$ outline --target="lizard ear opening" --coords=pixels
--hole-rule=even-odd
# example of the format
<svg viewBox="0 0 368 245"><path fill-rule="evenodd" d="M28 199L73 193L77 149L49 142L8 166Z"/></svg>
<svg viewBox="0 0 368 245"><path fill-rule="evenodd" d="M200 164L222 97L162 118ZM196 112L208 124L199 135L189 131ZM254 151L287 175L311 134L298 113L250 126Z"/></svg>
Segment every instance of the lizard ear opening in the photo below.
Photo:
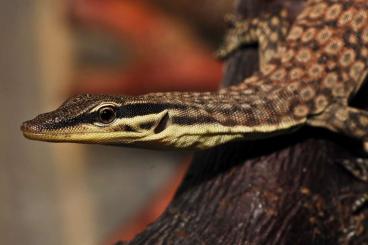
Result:
<svg viewBox="0 0 368 245"><path fill-rule="evenodd" d="M167 127L168 126L170 117L169 118L169 113L167 112L160 120L160 121L155 128L154 131L155 134L158 134L165 130Z"/></svg>

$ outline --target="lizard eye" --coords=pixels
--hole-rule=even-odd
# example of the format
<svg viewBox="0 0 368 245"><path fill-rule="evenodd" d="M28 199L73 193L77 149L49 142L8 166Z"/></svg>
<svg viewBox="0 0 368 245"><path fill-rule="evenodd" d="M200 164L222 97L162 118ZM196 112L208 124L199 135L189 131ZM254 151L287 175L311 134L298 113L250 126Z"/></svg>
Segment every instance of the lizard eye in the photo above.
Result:
<svg viewBox="0 0 368 245"><path fill-rule="evenodd" d="M101 123L105 124L109 124L115 120L116 118L116 109L110 106L105 106L107 107L103 107L98 110L98 118Z"/></svg>

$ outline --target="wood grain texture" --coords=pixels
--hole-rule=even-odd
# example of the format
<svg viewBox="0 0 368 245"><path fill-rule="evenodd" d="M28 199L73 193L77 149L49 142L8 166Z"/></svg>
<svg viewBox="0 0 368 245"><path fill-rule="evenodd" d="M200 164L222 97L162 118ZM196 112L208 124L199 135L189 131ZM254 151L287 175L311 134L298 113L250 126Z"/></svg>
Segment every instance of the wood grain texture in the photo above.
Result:
<svg viewBox="0 0 368 245"><path fill-rule="evenodd" d="M367 210L355 215L351 215L351 208L355 199L367 189L367 185L356 179L336 162L340 157L353 157L354 150L360 147L359 143L323 130L306 128L297 133L255 142L237 142L228 144L195 154L192 164L185 179L167 210L159 219L128 244L293 244L367 244L368 236L366 220L368 215ZM253 47L236 53L227 63L227 71L224 78L225 86L242 81L244 77L250 75L257 67L257 51ZM238 14L243 16L256 15L275 4L283 3L280 1L261 1L241 0L237 3ZM363 92L368 90L364 87L353 103L364 107L367 102ZM299 9L294 5L290 5L292 9ZM298 1L286 1L298 4Z"/></svg>

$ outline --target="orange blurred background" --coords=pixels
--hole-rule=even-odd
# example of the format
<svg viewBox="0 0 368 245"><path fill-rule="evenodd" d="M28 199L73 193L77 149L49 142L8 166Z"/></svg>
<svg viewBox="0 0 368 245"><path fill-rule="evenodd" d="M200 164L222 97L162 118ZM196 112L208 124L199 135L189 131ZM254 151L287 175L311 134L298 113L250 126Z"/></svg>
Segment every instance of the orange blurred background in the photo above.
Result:
<svg viewBox="0 0 368 245"><path fill-rule="evenodd" d="M184 0L171 1L165 0L15 0L0 2L1 19L0 98L2 109L0 124L0 244L56 244L89 244L109 244L119 239L129 239L160 215L172 197L184 174L190 160L190 155L186 153L151 151L108 146L68 144L54 144L29 141L23 138L19 129L21 122L30 118L41 112L54 109L71 95L83 92L121 94L140 94L155 91L193 91L216 90L222 75L222 65L213 58L213 52L219 44L224 30L223 15L232 10L232 0L198 0L194 4Z"/></svg>

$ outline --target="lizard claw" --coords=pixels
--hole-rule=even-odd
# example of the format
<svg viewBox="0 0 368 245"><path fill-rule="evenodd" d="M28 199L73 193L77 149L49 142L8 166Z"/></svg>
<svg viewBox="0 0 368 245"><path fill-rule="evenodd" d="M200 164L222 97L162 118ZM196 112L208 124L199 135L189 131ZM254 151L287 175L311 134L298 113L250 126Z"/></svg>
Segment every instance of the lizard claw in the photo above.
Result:
<svg viewBox="0 0 368 245"><path fill-rule="evenodd" d="M224 16L224 20L225 24L229 27L227 28L233 28L235 27L238 20L238 18L233 14L227 14Z"/></svg>
<svg viewBox="0 0 368 245"><path fill-rule="evenodd" d="M368 183L368 158L350 158L346 159L340 159L336 161L339 163L355 177L360 180Z"/></svg>
<svg viewBox="0 0 368 245"><path fill-rule="evenodd" d="M246 44L253 43L257 42L256 38L252 38L251 31L256 31L250 27L250 23L254 20L242 20L232 14L227 14L225 17L225 22L228 24L229 28L225 36L223 44L220 47L215 53L215 57L218 59L223 60L225 59L242 46Z"/></svg>
<svg viewBox="0 0 368 245"><path fill-rule="evenodd" d="M339 159L337 162L339 163L355 177L360 180L364 182L368 183L368 158L350 158L348 159ZM360 210L368 204L368 192L366 193L365 193L354 202L352 206L352 212L355 213L359 212Z"/></svg>
<svg viewBox="0 0 368 245"><path fill-rule="evenodd" d="M362 196L353 203L352 210L353 213L357 213L358 212L365 207L368 203L368 193L364 193Z"/></svg>

